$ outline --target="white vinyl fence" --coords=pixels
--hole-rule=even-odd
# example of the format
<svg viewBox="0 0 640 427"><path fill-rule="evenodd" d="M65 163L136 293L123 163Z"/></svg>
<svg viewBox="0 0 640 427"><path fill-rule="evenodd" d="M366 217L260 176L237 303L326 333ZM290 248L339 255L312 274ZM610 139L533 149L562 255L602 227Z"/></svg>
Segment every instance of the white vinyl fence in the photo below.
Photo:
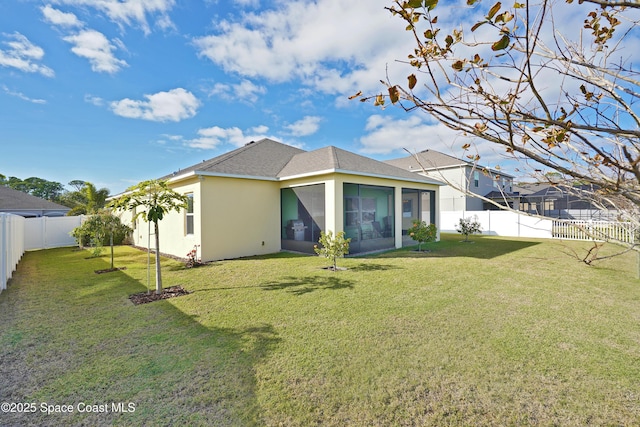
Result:
<svg viewBox="0 0 640 427"><path fill-rule="evenodd" d="M508 211L442 211L440 219L440 230L444 232L456 232L456 226L461 218L476 218L481 225L483 234L513 237L553 238L569 240L615 240L627 243L633 243L636 233L636 228L632 224L615 221L563 220L530 216L523 213Z"/></svg>
<svg viewBox="0 0 640 427"><path fill-rule="evenodd" d="M507 211L488 211L442 211L440 214L440 230L443 232L456 232L456 226L461 218L471 218L476 217L482 228L482 234L513 237L552 238L552 219L548 219L530 216L526 214L522 213Z"/></svg>
<svg viewBox="0 0 640 427"><path fill-rule="evenodd" d="M25 225L24 242L25 250L46 249L59 247L72 246L76 246L76 240L69 234L73 229L81 225L83 220L84 216L64 216L62 217L45 217L29 218L25 219Z"/></svg>
<svg viewBox="0 0 640 427"><path fill-rule="evenodd" d="M635 241L636 229L634 225L630 223L609 221L591 221L569 220L554 220L553 223L552 233L554 238L577 240L604 240L609 239L631 244Z"/></svg>
<svg viewBox="0 0 640 427"><path fill-rule="evenodd" d="M44 249L69 246L75 246L75 239L69 234L72 230L82 224L84 216L24 218L16 215L0 213L0 292L5 289L24 252L28 250Z"/></svg>
<svg viewBox="0 0 640 427"><path fill-rule="evenodd" d="M6 288L8 280L11 278L24 252L24 224L25 218L13 214L0 213L0 292Z"/></svg>

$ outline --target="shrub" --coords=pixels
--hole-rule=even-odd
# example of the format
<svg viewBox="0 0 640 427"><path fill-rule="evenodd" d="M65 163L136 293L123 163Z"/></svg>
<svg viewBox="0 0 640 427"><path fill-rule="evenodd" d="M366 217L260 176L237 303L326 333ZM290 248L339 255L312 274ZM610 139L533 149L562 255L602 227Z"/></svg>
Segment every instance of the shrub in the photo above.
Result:
<svg viewBox="0 0 640 427"><path fill-rule="evenodd" d="M324 231L322 232L319 240L320 246L314 244L314 251L318 254L332 261L332 265L333 271L337 271L337 258L342 257L349 253L349 244L351 240L350 238L345 238L345 232L338 232L334 239L333 232L329 230L325 233Z"/></svg>
<svg viewBox="0 0 640 427"><path fill-rule="evenodd" d="M113 232L113 244L117 245L122 244L132 231L131 228L121 223L121 219L106 212L102 212L88 217L81 225L72 230L71 234L76 240L80 246L90 246L97 247L109 245L110 243L111 232Z"/></svg>
<svg viewBox="0 0 640 427"><path fill-rule="evenodd" d="M472 234L481 233L482 229L481 225L477 219L477 215L469 218L461 218L458 225L456 227L457 231L465 236L465 242L469 242L468 237Z"/></svg>
<svg viewBox="0 0 640 427"><path fill-rule="evenodd" d="M413 220L413 226L407 230L408 235L414 240L418 242L418 251L421 251L421 244L423 243L430 242L435 240L437 236L437 227L433 224L429 224L427 225L425 221Z"/></svg>
<svg viewBox="0 0 640 427"><path fill-rule="evenodd" d="M201 258L199 258L197 253L198 251L198 247L201 245L194 245L193 249L187 253L187 260L185 263L185 267L188 268L198 267L198 266L202 265Z"/></svg>

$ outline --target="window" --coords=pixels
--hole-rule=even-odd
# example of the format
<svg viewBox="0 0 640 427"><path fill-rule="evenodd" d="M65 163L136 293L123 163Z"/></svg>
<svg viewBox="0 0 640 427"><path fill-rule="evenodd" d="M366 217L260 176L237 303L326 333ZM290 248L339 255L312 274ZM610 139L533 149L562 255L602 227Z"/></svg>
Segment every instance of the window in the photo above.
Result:
<svg viewBox="0 0 640 427"><path fill-rule="evenodd" d="M186 220L186 235L194 235L194 202L193 193L188 193L190 194L186 194L187 199Z"/></svg>
<svg viewBox="0 0 640 427"><path fill-rule="evenodd" d="M475 188L479 187L479 173L478 171L474 171L474 186Z"/></svg>

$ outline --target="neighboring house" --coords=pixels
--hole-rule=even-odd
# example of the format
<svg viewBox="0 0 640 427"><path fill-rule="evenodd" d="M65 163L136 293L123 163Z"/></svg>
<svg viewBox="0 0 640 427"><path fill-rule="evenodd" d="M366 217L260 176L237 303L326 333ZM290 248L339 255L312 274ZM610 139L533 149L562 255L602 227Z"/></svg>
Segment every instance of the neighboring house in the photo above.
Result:
<svg viewBox="0 0 640 427"><path fill-rule="evenodd" d="M596 192L591 185L576 185L570 188L563 185L552 185L545 183L522 183L514 187L520 196L520 210L529 213L553 218L585 220L615 220L619 213L613 206L608 209L604 209L588 200L588 194Z"/></svg>
<svg viewBox="0 0 640 427"><path fill-rule="evenodd" d="M387 160L386 163L404 169L408 171L442 181L448 184L440 189L440 211L477 211L496 208L491 203L485 202L473 194L489 198L503 205L507 203L513 208L518 209L518 197L513 193L513 176L433 150L425 150L418 153L397 159ZM466 189L467 193L459 189Z"/></svg>
<svg viewBox="0 0 640 427"><path fill-rule="evenodd" d="M47 216L51 217L56 216L65 216L71 209L61 205L5 186L0 186L0 212L18 215L29 218Z"/></svg>
<svg viewBox="0 0 640 427"><path fill-rule="evenodd" d="M405 235L413 217L437 224L439 220L437 202L440 182L387 164L334 147L327 147L309 152L268 139L263 139L164 177L172 189L188 197L188 208L179 213L171 212L160 223L160 252L184 258L190 250L199 245L198 254L204 261L226 259L277 252L284 249L312 253L322 231L345 232L351 239L350 254L398 247L415 243ZM141 220L134 223L133 244L147 247L149 226Z"/></svg>

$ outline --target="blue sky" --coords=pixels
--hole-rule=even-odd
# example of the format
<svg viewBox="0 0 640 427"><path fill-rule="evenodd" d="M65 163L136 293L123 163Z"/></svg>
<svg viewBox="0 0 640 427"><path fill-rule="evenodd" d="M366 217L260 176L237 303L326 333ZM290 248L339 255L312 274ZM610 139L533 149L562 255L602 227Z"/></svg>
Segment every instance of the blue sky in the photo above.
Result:
<svg viewBox="0 0 640 427"><path fill-rule="evenodd" d="M414 48L401 20L383 10L389 1L345 2L341 0L292 1L88 0L5 0L0 3L0 174L25 178L35 176L65 184L74 179L86 180L117 193L144 179L155 178L231 150L264 136L309 150L331 145L382 160L406 155L403 149L418 150L431 148L462 157L463 141L419 113L407 114L396 107L382 109L346 98L360 90L371 94L384 89L379 81L387 76L403 83L410 71L400 62Z"/></svg>

